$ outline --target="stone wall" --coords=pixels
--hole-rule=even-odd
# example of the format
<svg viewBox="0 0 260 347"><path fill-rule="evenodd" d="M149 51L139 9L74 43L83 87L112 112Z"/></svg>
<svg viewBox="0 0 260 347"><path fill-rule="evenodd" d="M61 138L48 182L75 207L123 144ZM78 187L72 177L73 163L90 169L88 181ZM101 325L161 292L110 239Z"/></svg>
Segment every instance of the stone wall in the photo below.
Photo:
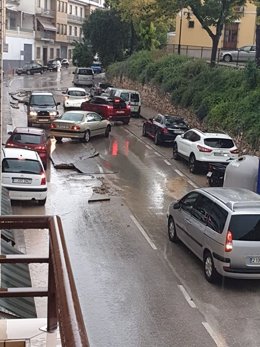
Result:
<svg viewBox="0 0 260 347"><path fill-rule="evenodd" d="M112 84L122 88L136 90L140 92L143 104L152 108L161 113L166 113L174 115L179 115L183 117L188 123L191 128L196 128L205 131L207 128L205 123L199 121L197 117L194 113L187 109L176 106L171 103L171 97L169 93L162 93L159 89L154 86L147 84L143 85L135 81L130 80L123 76L112 79ZM260 157L260 149L257 150L250 147L250 146L244 139L243 134L233 137L239 149L241 154L247 154L256 155Z"/></svg>

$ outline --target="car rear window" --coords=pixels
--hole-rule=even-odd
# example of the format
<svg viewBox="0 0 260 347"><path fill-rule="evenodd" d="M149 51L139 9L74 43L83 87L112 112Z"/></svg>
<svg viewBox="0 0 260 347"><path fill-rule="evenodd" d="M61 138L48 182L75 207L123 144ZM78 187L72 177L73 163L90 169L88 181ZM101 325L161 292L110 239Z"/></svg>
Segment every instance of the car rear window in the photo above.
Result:
<svg viewBox="0 0 260 347"><path fill-rule="evenodd" d="M86 92L82 91L68 91L67 95L68 94L70 96L74 96L78 97L82 96L86 96Z"/></svg>
<svg viewBox="0 0 260 347"><path fill-rule="evenodd" d="M124 100L121 98L116 97L112 99L109 99L107 100L109 105L111 105L115 108L119 108L118 107L122 108L126 108L126 104Z"/></svg>
<svg viewBox="0 0 260 347"><path fill-rule="evenodd" d="M139 100L139 94L135 93L132 93L131 96L131 101L134 102L139 102L140 98Z"/></svg>
<svg viewBox="0 0 260 347"><path fill-rule="evenodd" d="M233 215L230 222L229 229L232 233L233 237L233 240L248 241L260 241L260 215L255 214L257 215Z"/></svg>
<svg viewBox="0 0 260 347"><path fill-rule="evenodd" d="M72 121L76 121L81 122L83 119L84 115L81 113L64 113L61 119L63 120Z"/></svg>
<svg viewBox="0 0 260 347"><path fill-rule="evenodd" d="M16 133L18 134L13 134L13 136L11 138L12 141L17 143L24 144L34 144L36 145L41 143L41 137L40 135L30 134L20 134Z"/></svg>
<svg viewBox="0 0 260 347"><path fill-rule="evenodd" d="M205 138L204 141L205 145L209 146L213 148L230 148L234 147L234 143L232 139L214 138Z"/></svg>
<svg viewBox="0 0 260 347"><path fill-rule="evenodd" d="M93 75L93 73L92 69L79 69L78 71L78 75Z"/></svg>
<svg viewBox="0 0 260 347"><path fill-rule="evenodd" d="M7 173L21 173L36 174L38 175L42 173L42 168L39 162L35 160L22 159L10 158L4 158L2 164L2 172Z"/></svg>
<svg viewBox="0 0 260 347"><path fill-rule="evenodd" d="M30 105L33 106L55 106L55 101L52 95L33 95L31 96Z"/></svg>
<svg viewBox="0 0 260 347"><path fill-rule="evenodd" d="M187 125L183 119L182 118L178 118L171 116L165 116L165 125L168 126L174 125L183 126L187 127Z"/></svg>
<svg viewBox="0 0 260 347"><path fill-rule="evenodd" d="M123 100L128 101L129 99L129 93L124 92L120 94L120 96Z"/></svg>

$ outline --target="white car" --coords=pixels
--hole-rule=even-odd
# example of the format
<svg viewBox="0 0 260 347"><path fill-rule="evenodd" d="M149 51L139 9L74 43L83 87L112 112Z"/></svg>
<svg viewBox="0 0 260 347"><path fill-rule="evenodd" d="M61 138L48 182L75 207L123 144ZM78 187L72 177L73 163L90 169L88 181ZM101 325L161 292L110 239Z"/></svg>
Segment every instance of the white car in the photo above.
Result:
<svg viewBox="0 0 260 347"><path fill-rule="evenodd" d="M31 150L14 148L2 148L2 187L5 187L8 191L11 202L15 200L27 200L38 201L39 205L44 205L47 198L47 180L45 171L41 160L37 152Z"/></svg>
<svg viewBox="0 0 260 347"><path fill-rule="evenodd" d="M197 129L190 129L183 134L176 137L173 146L173 158L176 160L182 157L189 162L189 168L191 173L195 173L199 168L200 166L204 166L208 167L208 163L225 162L229 159L234 159L238 157L238 149L235 144L232 138L228 135L224 133L205 133Z"/></svg>
<svg viewBox="0 0 260 347"><path fill-rule="evenodd" d="M64 110L73 109L80 109L82 103L89 100L90 98L90 94L83 88L74 87L70 87L64 92L65 96L63 105L64 109Z"/></svg>

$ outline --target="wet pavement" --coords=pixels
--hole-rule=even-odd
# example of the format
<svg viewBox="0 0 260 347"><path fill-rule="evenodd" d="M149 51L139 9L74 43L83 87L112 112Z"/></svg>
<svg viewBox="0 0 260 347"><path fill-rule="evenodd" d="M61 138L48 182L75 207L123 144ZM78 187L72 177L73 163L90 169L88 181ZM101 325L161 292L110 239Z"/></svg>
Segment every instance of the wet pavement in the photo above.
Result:
<svg viewBox="0 0 260 347"><path fill-rule="evenodd" d="M215 287L204 280L201 262L182 245L173 245L168 241L166 212L169 202L177 199L195 187L206 185L205 175L190 175L185 163L172 160L170 146L155 146L151 139L142 137L142 119L132 119L129 126L113 125L110 138L99 137L94 138L87 144L75 141L65 140L56 146L52 154L52 162L48 171L48 199L45 207L29 204L16 204L13 208L14 214L57 214L61 216L73 270L91 346L103 347L112 346L188 346L259 346L260 334L258 327L259 282L226 280ZM41 76L29 76L19 77L11 83L10 91L26 88L53 88L58 101L62 100L61 89L71 85L70 71L65 71L59 76L51 73ZM24 246L28 252L34 252L40 243L43 254L47 250L48 237L26 232ZM12 111L13 124L19 125L27 122L22 104ZM34 269L32 273L34 283L44 281ZM40 316L44 316L43 302L37 304ZM150 114L150 110L143 107L143 113Z"/></svg>

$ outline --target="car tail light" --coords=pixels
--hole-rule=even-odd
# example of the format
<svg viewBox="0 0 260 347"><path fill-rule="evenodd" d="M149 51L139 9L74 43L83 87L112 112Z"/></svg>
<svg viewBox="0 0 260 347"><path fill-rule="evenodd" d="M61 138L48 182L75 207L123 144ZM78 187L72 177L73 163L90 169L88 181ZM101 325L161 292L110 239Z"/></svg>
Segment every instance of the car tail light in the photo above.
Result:
<svg viewBox="0 0 260 347"><path fill-rule="evenodd" d="M41 175L41 185L46 185L46 176L44 172L42 172Z"/></svg>
<svg viewBox="0 0 260 347"><path fill-rule="evenodd" d="M231 252L233 247L233 241L232 232L230 231L228 231L226 236L225 247L225 252Z"/></svg>
<svg viewBox="0 0 260 347"><path fill-rule="evenodd" d="M6 147L13 147L16 145L14 143L8 142L10 143L6 143L5 146Z"/></svg>
<svg viewBox="0 0 260 347"><path fill-rule="evenodd" d="M70 128L73 130L80 130L80 126L76 125L74 125Z"/></svg>
<svg viewBox="0 0 260 347"><path fill-rule="evenodd" d="M236 149L229 151L233 154L238 154L239 152L239 151L236 147Z"/></svg>
<svg viewBox="0 0 260 347"><path fill-rule="evenodd" d="M131 110L131 108L130 104L126 104L126 108L130 110Z"/></svg>
<svg viewBox="0 0 260 347"><path fill-rule="evenodd" d="M166 134L169 133L168 129L167 128L163 128L162 131L162 133Z"/></svg>
<svg viewBox="0 0 260 347"><path fill-rule="evenodd" d="M58 127L56 125L55 123L51 123L50 127L53 129Z"/></svg>
<svg viewBox="0 0 260 347"><path fill-rule="evenodd" d="M46 150L46 146L42 145L38 146L35 146L34 149L36 151L45 151Z"/></svg>
<svg viewBox="0 0 260 347"><path fill-rule="evenodd" d="M204 147L200 145L197 145L198 150L201 152L209 153L212 152L212 149Z"/></svg>

